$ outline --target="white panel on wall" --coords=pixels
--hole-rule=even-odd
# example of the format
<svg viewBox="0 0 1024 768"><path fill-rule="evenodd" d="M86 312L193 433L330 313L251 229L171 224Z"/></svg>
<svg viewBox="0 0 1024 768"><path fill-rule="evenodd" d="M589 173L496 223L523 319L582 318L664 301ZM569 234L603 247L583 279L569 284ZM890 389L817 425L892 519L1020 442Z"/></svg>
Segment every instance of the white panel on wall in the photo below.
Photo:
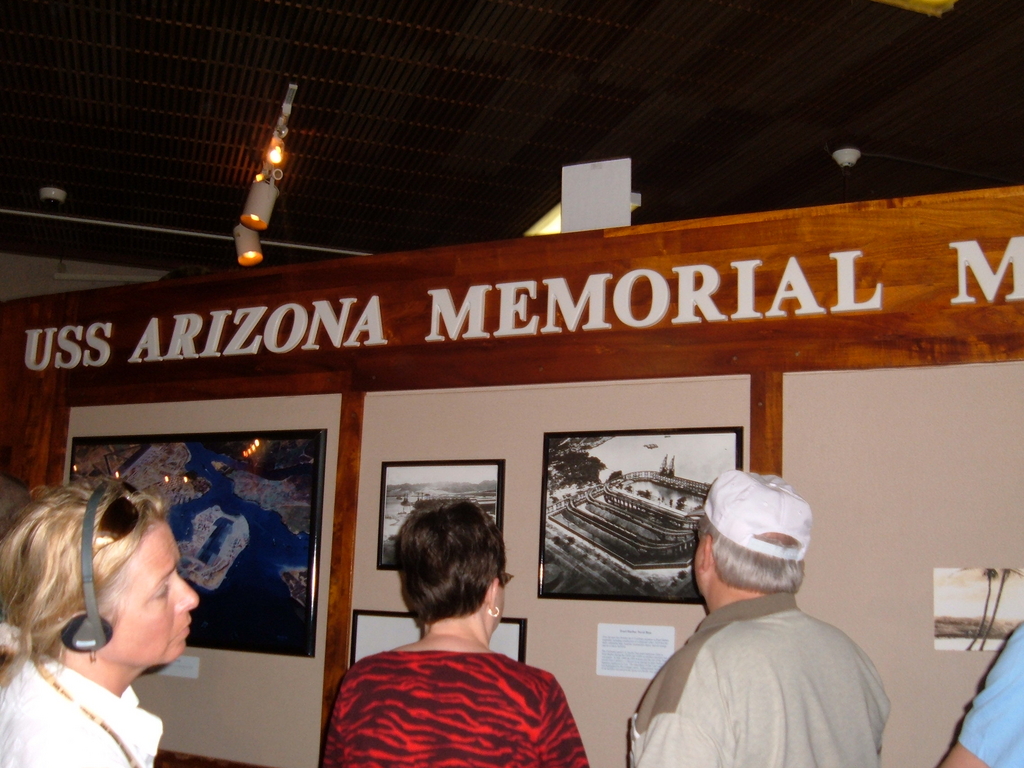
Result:
<svg viewBox="0 0 1024 768"><path fill-rule="evenodd" d="M562 167L561 229L562 233L625 226L629 226L631 222L631 158L619 158L610 160L582 163Z"/></svg>

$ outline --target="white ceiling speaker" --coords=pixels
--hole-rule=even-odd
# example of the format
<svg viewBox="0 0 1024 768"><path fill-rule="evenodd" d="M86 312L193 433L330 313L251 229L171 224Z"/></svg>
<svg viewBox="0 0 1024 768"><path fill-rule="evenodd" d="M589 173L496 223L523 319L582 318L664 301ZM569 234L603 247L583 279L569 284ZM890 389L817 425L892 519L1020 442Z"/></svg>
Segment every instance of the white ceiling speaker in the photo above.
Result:
<svg viewBox="0 0 1024 768"><path fill-rule="evenodd" d="M861 156L861 151L855 147L849 146L845 146L837 149L831 153L832 159L843 169L848 169L853 167L857 163Z"/></svg>
<svg viewBox="0 0 1024 768"><path fill-rule="evenodd" d="M40 187L39 194L40 201L46 205L54 208L58 207L66 201L67 195L66 191L62 188L50 186Z"/></svg>

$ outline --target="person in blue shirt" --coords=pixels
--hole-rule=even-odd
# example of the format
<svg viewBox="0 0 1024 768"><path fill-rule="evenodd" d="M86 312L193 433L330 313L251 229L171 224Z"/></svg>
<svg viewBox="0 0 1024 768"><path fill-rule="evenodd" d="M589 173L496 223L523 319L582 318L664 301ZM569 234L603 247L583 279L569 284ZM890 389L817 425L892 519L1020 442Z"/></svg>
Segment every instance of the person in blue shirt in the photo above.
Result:
<svg viewBox="0 0 1024 768"><path fill-rule="evenodd" d="M1001 654L989 673L983 690L976 696L966 717L957 743L938 768L1009 768L1024 765L1024 629L1018 628L1007 641Z"/></svg>

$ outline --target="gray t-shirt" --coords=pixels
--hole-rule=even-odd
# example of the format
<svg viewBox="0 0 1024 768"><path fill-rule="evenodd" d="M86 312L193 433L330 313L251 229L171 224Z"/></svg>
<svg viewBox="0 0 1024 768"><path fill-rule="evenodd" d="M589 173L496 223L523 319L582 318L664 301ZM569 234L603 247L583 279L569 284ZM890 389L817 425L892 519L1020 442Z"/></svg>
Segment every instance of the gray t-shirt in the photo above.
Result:
<svg viewBox="0 0 1024 768"><path fill-rule="evenodd" d="M878 765L882 734L890 706L872 661L839 629L801 613L792 594L777 594L730 604L710 614L684 646L659 671L644 696L631 728L631 762L634 768L668 768L724 766L731 768L813 768L817 766L868 768Z"/></svg>

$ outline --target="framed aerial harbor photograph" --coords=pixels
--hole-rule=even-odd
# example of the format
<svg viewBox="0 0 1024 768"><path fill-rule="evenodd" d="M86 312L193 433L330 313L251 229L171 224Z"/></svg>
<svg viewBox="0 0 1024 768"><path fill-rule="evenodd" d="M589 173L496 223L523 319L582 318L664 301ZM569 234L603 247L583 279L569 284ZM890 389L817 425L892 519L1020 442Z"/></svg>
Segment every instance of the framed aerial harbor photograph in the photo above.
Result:
<svg viewBox="0 0 1024 768"><path fill-rule="evenodd" d="M700 602L693 580L692 565L703 502L714 479L725 470L742 469L743 427L708 428L545 434L539 593L540 597L670 602Z"/></svg>
<svg viewBox="0 0 1024 768"><path fill-rule="evenodd" d="M326 432L322 430L286 431L103 437L74 437L71 448L71 478L110 476L163 497L169 506L168 520L182 555L179 571L198 593L201 601L192 614L190 646L313 657L315 648L316 591Z"/></svg>
<svg viewBox="0 0 1024 768"><path fill-rule="evenodd" d="M411 512L461 500L471 501L492 517L500 530L503 522L503 488L505 461L499 460L471 460L400 462L383 462L382 467L377 569L382 570L397 570L399 566L396 549L396 540L399 528Z"/></svg>

